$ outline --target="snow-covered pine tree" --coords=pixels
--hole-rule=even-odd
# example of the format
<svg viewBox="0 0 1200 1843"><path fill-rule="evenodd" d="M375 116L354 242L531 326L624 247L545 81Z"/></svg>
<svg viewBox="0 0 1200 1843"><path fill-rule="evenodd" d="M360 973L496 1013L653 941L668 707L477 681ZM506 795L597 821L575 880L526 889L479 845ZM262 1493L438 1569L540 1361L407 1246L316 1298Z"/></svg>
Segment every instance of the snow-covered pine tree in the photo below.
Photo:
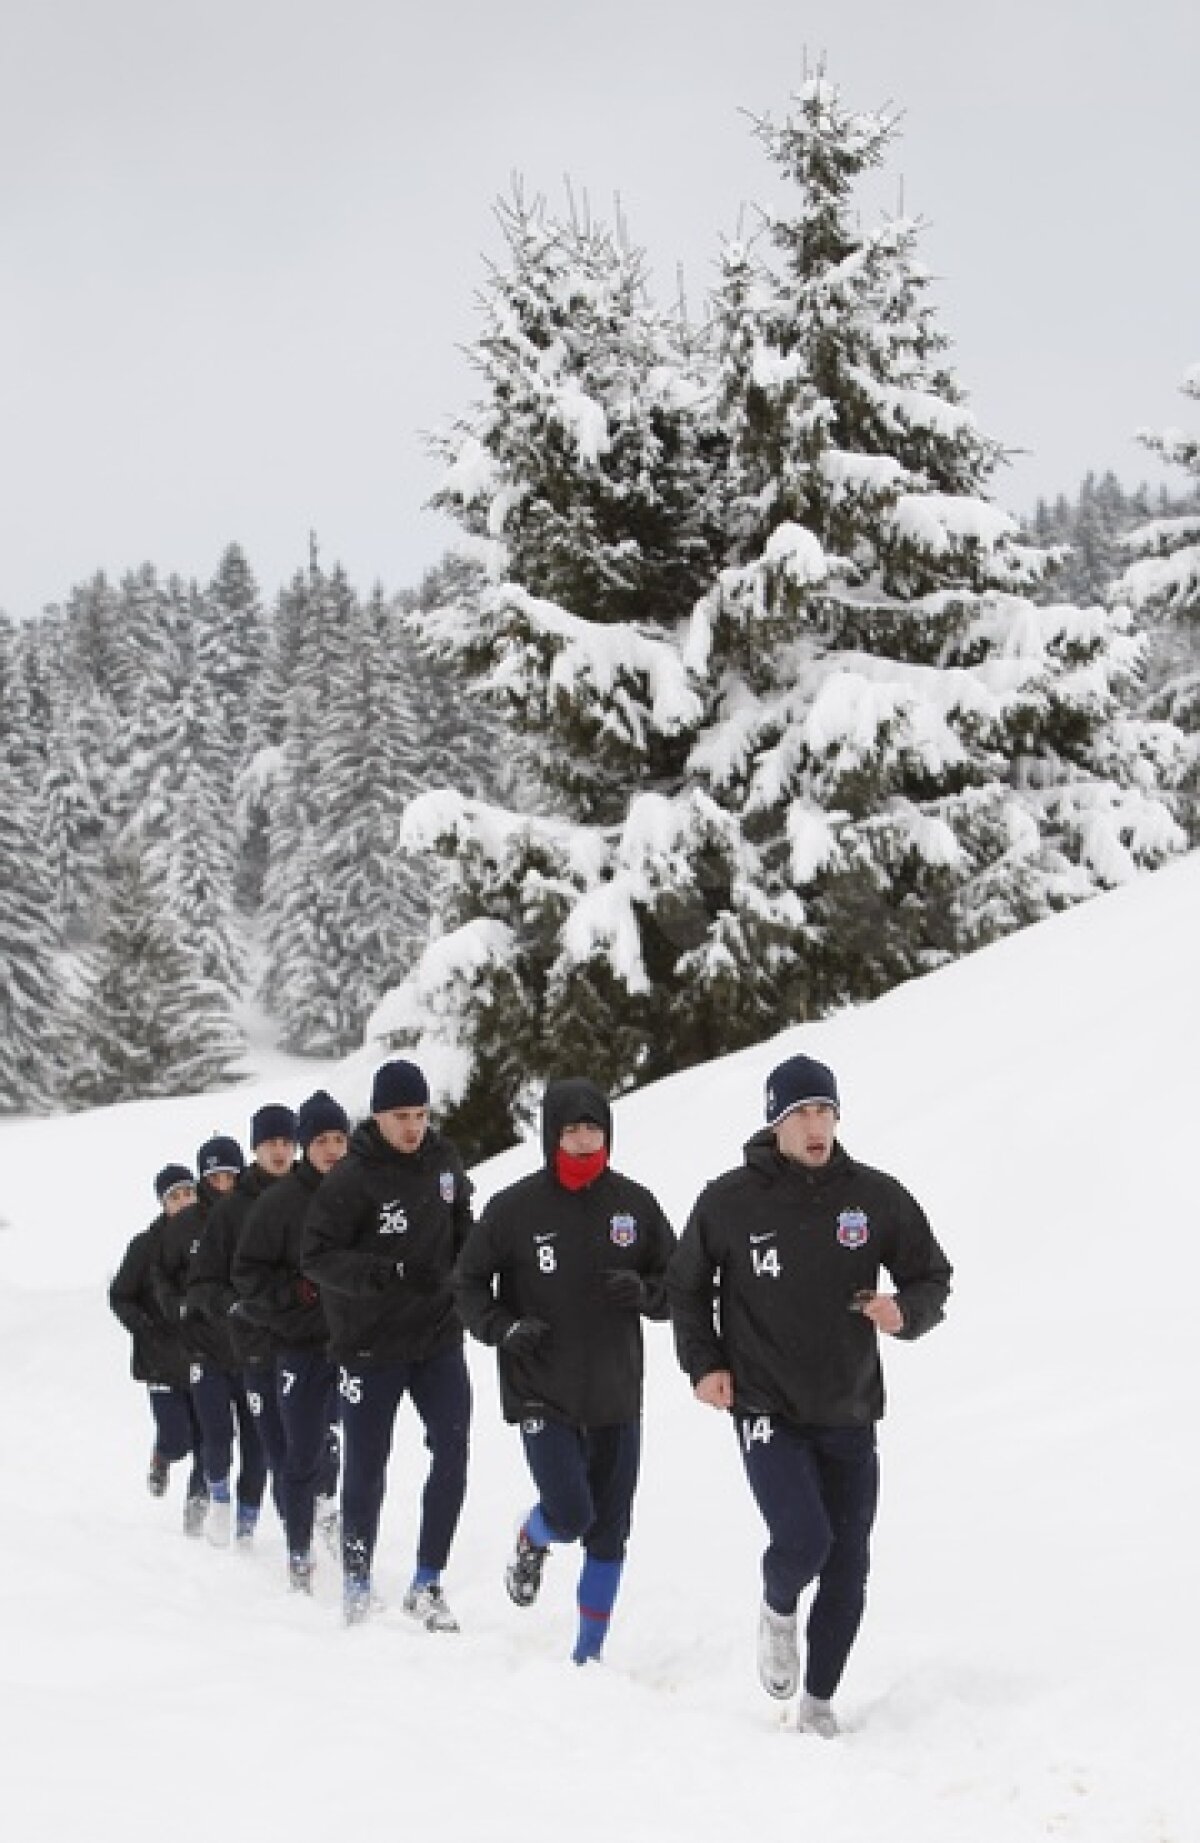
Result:
<svg viewBox="0 0 1200 1843"><path fill-rule="evenodd" d="M216 573L201 594L196 612L196 669L209 688L220 715L220 729L237 766L258 740L267 738L276 710L271 697L273 682L265 671L270 640L270 624L253 571L241 546L231 542L223 552Z"/></svg>
<svg viewBox="0 0 1200 1843"><path fill-rule="evenodd" d="M1154 641L1151 655L1150 710L1178 724L1188 736L1189 760L1186 782L1187 825L1193 843L1200 840L1200 436L1174 428L1159 432L1143 431L1138 438L1167 464L1184 468L1191 478L1189 507L1139 525L1126 539L1126 548L1135 558L1112 588L1113 601L1130 605L1138 621L1151 627ZM1197 364L1185 377L1181 389L1192 400L1200 400L1200 368Z"/></svg>
<svg viewBox="0 0 1200 1843"><path fill-rule="evenodd" d="M297 685L288 698L287 736L280 753L280 770L275 787L277 810L272 830L260 925L261 937L260 1000L279 1023L282 1046L295 1053L332 1056L345 1049L349 1025L342 929L343 913L341 894L326 874L322 855L326 792L323 763L315 744L320 729L323 694L316 685Z"/></svg>
<svg viewBox="0 0 1200 1843"><path fill-rule="evenodd" d="M313 544L307 573L291 583L283 610L291 681L278 772L272 775L274 810L260 924L263 957L260 997L281 1022L284 1046L304 1054L338 1054L360 1041L363 1020L379 991L380 959L395 964L396 890L401 875L395 845L397 813L392 794L394 770L389 742L393 721L382 596L365 613L341 566L325 572Z"/></svg>
<svg viewBox="0 0 1200 1843"><path fill-rule="evenodd" d="M767 216L765 250L733 251L717 305L722 418L731 442L728 561L697 611L686 661L707 682L709 713L688 763L759 856L758 888L804 903L783 992L786 1015L810 1014L885 987L1162 860L1182 840L1157 790L1176 759L1177 738L1128 718L1140 649L1123 622L1099 608L1033 605L1042 560L1019 543L1016 524L987 497L1000 450L977 428L951 369L917 252L918 224L902 218L863 228L856 199L861 182L881 165L896 128L888 115L852 113L824 75L806 83L785 123L757 125L765 150L797 202Z"/></svg>
<svg viewBox="0 0 1200 1843"><path fill-rule="evenodd" d="M85 959L81 983L74 1002L70 1033L70 1073L62 1097L77 1107L99 1106L120 1100L200 1092L236 1077L244 1044L231 1016L227 990L202 974L184 928L164 903L158 881L148 873L135 843L129 841L115 851L106 876L107 906L98 942Z"/></svg>
<svg viewBox="0 0 1200 1843"><path fill-rule="evenodd" d="M130 725L134 744L127 771L131 792L125 803L128 816L119 837L136 840L160 903L172 911L187 934L201 973L234 994L241 984L244 963L233 899L238 838L227 805L237 766L236 745L227 728L217 689L201 662L201 635L211 615L197 587L173 576L161 585L148 567L122 584L129 602L129 688L125 700L133 709Z"/></svg>
<svg viewBox="0 0 1200 1843"><path fill-rule="evenodd" d="M478 360L490 394L453 443L441 504L456 512L488 564L492 583L480 596L426 616L425 632L477 672L534 744L547 797L535 818L446 794L414 802L405 825L411 844L448 851L455 870L446 925L388 1011L393 1028L458 1057L456 1130L470 1143L496 1143L520 1106L523 1084L574 1066L621 1087L871 993L1160 860L1183 841L1157 791L1177 761L1178 736L1125 715L1140 648L1119 616L1030 600L1042 564L986 495L999 449L977 429L947 362L910 220L861 227L856 190L882 161L895 128L888 116L852 114L821 77L806 84L784 126L759 125L764 147L799 203L770 217L760 246L728 250L708 345L686 340L646 303L627 252L591 231L519 213L507 222L511 272L491 278Z"/></svg>
<svg viewBox="0 0 1200 1843"><path fill-rule="evenodd" d="M94 915L103 873L108 817L104 802L105 770L115 751L116 720L110 702L100 694L83 691L76 702L60 714L47 767L41 779L39 801L44 868L49 880L57 923L67 943L86 938Z"/></svg>
<svg viewBox="0 0 1200 1843"><path fill-rule="evenodd" d="M511 719L520 808L536 787L540 816L478 800L413 802L404 835L413 849L442 849L450 871L439 934L403 994L385 1008L389 1031L427 1030L454 1059L468 1086L458 1094L453 1128L468 1144L494 1143L507 1133L531 1080L584 1065L602 1082L627 1082L655 1033L651 979L640 970L641 934L620 908L581 907L616 871L631 785L653 802L682 786L691 724L701 714L673 637L710 575L718 554L709 430L694 410L704 382L682 316L661 314L648 299L642 252L580 211L563 223L518 196L499 211L509 266L492 270L483 300L485 327L475 355L487 395L442 447L448 470L439 502L458 518L488 576L417 619L427 642L478 675ZM628 841L643 909L675 926L675 892L640 874L651 856L648 807Z"/></svg>
<svg viewBox="0 0 1200 1843"><path fill-rule="evenodd" d="M37 752L29 747L29 703L20 665L20 648L14 625L0 613L0 785L3 789L4 823L0 830L0 1045L0 1113L35 1111L51 1105L58 1084L63 1050L61 980L57 959L60 936L52 876L45 862L41 807L35 792L41 771Z"/></svg>
<svg viewBox="0 0 1200 1843"><path fill-rule="evenodd" d="M1089 471L1072 498L1060 493L1053 502L1039 499L1028 527L1032 542L1051 553L1051 564L1034 593L1035 600L1086 605L1110 600L1114 581L1128 562L1123 542L1126 532L1152 517L1151 495L1145 484L1127 491L1111 471L1099 476Z"/></svg>

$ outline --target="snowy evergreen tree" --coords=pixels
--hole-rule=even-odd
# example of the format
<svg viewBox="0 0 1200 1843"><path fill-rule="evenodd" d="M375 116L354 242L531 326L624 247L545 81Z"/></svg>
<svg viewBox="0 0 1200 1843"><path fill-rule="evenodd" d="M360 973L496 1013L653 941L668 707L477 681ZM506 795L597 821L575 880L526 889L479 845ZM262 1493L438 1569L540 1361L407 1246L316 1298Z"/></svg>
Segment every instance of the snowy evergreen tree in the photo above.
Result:
<svg viewBox="0 0 1200 1843"><path fill-rule="evenodd" d="M1139 439L1165 462L1184 468L1193 480L1188 508L1148 521L1129 534L1125 548L1135 556L1112 590L1114 601L1129 603L1138 619L1152 625L1157 643L1151 655L1151 708L1179 725L1188 735L1187 818L1192 841L1200 840L1200 436L1174 428L1163 432L1144 431ZM1189 398L1200 401L1200 365L1186 375L1181 389Z"/></svg>
<svg viewBox="0 0 1200 1843"><path fill-rule="evenodd" d="M116 721L110 704L101 695L82 692L77 702L60 715L48 764L41 778L39 802L44 870L48 878L55 915L64 939L70 944L86 938L94 917L99 890L102 883L108 821L105 803L106 770L115 752Z"/></svg>
<svg viewBox="0 0 1200 1843"><path fill-rule="evenodd" d="M201 635L210 614L197 588L173 576L160 585L149 566L122 585L128 608L128 699L130 703L127 819L118 837L136 840L162 903L172 910L188 938L202 974L236 992L244 974L234 901L237 835L227 796L236 776L237 756L217 687L201 662Z"/></svg>
<svg viewBox="0 0 1200 1843"><path fill-rule="evenodd" d="M734 553L695 621L687 660L721 691L690 758L717 801L737 811L760 859L759 887L798 896L805 909L786 988L799 1015L870 994L1158 862L1181 842L1157 788L1177 762L1178 738L1128 717L1139 654L1126 622L1064 604L1037 609L1030 596L1043 566L987 495L999 448L978 430L950 368L916 248L919 226L901 218L864 231L853 202L859 181L882 161L895 129L888 116L847 112L832 84L815 78L784 125L759 124L760 139L780 173L797 187L798 208L767 218L768 252L718 300L725 422L734 441L730 478Z"/></svg>
<svg viewBox="0 0 1200 1843"><path fill-rule="evenodd" d="M489 394L452 443L442 505L457 512L491 578L484 592L425 616L424 631L501 699L533 747L545 794L536 817L445 792L414 801L405 820L409 846L445 852L453 869L442 932L385 1010L392 1035L443 1055L456 1130L469 1145L497 1144L521 1110L529 1083L572 1067L619 1088L866 995L1160 861L1183 841L1157 790L1178 767L1178 733L1127 716L1140 647L1119 615L1031 601L1042 563L985 495L999 451L976 427L948 365L908 220L861 228L855 188L883 159L894 123L845 110L831 84L815 79L784 126L759 125L764 147L799 203L768 220L763 247L729 249L707 340L691 339L643 298L641 260L588 225L551 226L542 213L508 213L510 272L490 278L478 360Z"/></svg>
<svg viewBox="0 0 1200 1843"><path fill-rule="evenodd" d="M339 568L326 576L314 554L307 578L288 591L296 682L290 696L285 740L273 784L277 815L263 909L265 956L264 999L281 1019L288 1048L314 1054L341 1053L360 1042L367 1015L412 959L427 925L431 887L428 868L399 851L399 825L406 801L429 780L433 763L472 758L477 721L462 718L459 689L421 654L400 610L377 590L363 606Z"/></svg>
<svg viewBox="0 0 1200 1843"><path fill-rule="evenodd" d="M57 958L60 936L52 876L44 859L41 814L35 791L39 773L38 757L29 747L29 705L22 677L16 631L6 617L0 615L0 787L3 793L4 824L0 831L0 1045L0 1113L34 1111L50 1106L58 1084L62 1051L61 981Z"/></svg>
<svg viewBox="0 0 1200 1843"><path fill-rule="evenodd" d="M216 573L199 598L196 640L196 670L202 675L221 714L220 728L229 745L231 756L238 765L257 742L267 739L277 708L272 699L273 682L266 673L270 639L270 624L254 574L240 545L230 544L222 555Z"/></svg>
<svg viewBox="0 0 1200 1843"><path fill-rule="evenodd" d="M72 1020L70 1073L63 1095L74 1106L91 1107L129 1099L200 1092L236 1077L244 1043L232 1019L227 990L202 974L182 926L163 903L161 887L147 872L136 848L126 845L115 854L107 875L107 908L99 941L87 958Z"/></svg>
<svg viewBox="0 0 1200 1843"><path fill-rule="evenodd" d="M1089 471L1073 498L1061 493L1053 503L1039 500L1029 527L1032 540L1052 554L1043 581L1033 591L1033 599L1043 602L1068 602L1079 606L1109 601L1114 581L1128 562L1123 540L1128 532L1151 517L1151 497L1146 485L1126 491L1111 471L1099 477Z"/></svg>
<svg viewBox="0 0 1200 1843"><path fill-rule="evenodd" d="M358 600L340 565L326 573L313 544L307 573L294 579L283 601L292 678L278 773L274 780L275 803L261 919L263 954L261 998L281 1023L283 1044L296 1053L338 1054L360 1039L363 1014L354 959L358 928L374 939L379 916L372 907L369 919L351 914L346 857L364 845L352 811L367 789L355 766L361 716L356 707L368 676L355 651L371 642ZM378 683L372 678L370 711L377 716ZM342 735L346 721L354 727L355 742ZM343 833L352 827L354 843L347 848Z"/></svg>

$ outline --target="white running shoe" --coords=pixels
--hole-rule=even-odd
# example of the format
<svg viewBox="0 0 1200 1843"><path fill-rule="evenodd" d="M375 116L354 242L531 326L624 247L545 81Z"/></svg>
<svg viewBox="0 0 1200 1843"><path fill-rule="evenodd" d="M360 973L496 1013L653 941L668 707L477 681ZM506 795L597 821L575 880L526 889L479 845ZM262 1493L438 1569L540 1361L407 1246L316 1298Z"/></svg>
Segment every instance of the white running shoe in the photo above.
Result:
<svg viewBox="0 0 1200 1843"><path fill-rule="evenodd" d="M787 1701L796 1694L799 1684L799 1666L796 1635L796 1614L780 1615L764 1601L760 1611L757 1647L758 1669L762 1686L771 1697Z"/></svg>
<svg viewBox="0 0 1200 1843"><path fill-rule="evenodd" d="M441 1587L434 1582L420 1587L410 1587L404 1596L403 1609L408 1616L431 1632L458 1632L460 1628L444 1597Z"/></svg>
<svg viewBox="0 0 1200 1843"><path fill-rule="evenodd" d="M232 1509L229 1499L220 1500L212 1498L209 1503L205 1521L205 1535L209 1543L218 1547L229 1547L231 1539Z"/></svg>
<svg viewBox="0 0 1200 1843"><path fill-rule="evenodd" d="M797 1709L797 1727L799 1731L811 1733L826 1739L832 1739L840 1733L840 1727L830 1702L813 1696L806 1692L801 1699Z"/></svg>

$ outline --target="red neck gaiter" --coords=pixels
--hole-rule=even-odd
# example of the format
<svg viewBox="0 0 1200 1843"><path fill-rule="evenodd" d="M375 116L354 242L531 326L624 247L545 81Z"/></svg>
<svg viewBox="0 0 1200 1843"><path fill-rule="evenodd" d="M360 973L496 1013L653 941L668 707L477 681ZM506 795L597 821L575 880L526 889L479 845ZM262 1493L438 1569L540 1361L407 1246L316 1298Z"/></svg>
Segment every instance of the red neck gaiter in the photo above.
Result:
<svg viewBox="0 0 1200 1843"><path fill-rule="evenodd" d="M555 1151L555 1173L560 1183L569 1191L578 1191L595 1181L607 1167L608 1151L606 1146L601 1146L596 1152L581 1156L569 1154L560 1147Z"/></svg>

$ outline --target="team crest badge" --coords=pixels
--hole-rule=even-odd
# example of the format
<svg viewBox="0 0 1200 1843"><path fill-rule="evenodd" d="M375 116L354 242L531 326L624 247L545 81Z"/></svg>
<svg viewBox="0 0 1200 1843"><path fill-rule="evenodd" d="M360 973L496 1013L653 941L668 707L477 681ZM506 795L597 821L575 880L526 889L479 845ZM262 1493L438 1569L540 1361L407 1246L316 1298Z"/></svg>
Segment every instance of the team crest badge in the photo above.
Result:
<svg viewBox="0 0 1200 1843"><path fill-rule="evenodd" d="M637 1229L636 1220L631 1214L617 1214L610 1221L610 1239L617 1247L629 1247L637 1240Z"/></svg>
<svg viewBox="0 0 1200 1843"><path fill-rule="evenodd" d="M841 1246L851 1249L861 1248L869 1238L869 1222L866 1213L860 1209L850 1209L840 1212L837 1221L837 1241Z"/></svg>
<svg viewBox="0 0 1200 1843"><path fill-rule="evenodd" d="M439 1177L439 1185L442 1201L447 1204L453 1203L455 1194L455 1180L453 1171L443 1171Z"/></svg>

